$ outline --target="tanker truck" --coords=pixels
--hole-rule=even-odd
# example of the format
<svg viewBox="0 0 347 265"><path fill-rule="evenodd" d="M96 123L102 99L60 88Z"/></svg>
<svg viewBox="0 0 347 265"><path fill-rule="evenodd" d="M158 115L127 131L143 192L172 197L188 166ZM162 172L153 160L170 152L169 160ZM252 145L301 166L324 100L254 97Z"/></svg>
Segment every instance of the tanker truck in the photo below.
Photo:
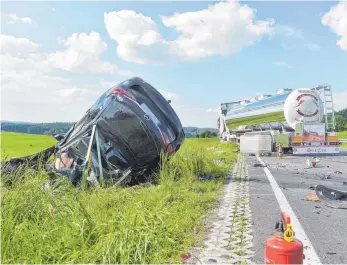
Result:
<svg viewBox="0 0 347 265"><path fill-rule="evenodd" d="M220 106L220 112L221 116L219 120L224 122L228 129L224 133L237 135L240 146L240 151L247 153L269 153L275 151L280 144L284 151L296 154L316 154L320 153L329 154L334 154L339 153L339 148L340 142L335 131L335 119L331 89L329 85L322 85L314 88L286 89L277 90L275 96L269 95L264 95L236 102L228 103L222 103Z"/></svg>

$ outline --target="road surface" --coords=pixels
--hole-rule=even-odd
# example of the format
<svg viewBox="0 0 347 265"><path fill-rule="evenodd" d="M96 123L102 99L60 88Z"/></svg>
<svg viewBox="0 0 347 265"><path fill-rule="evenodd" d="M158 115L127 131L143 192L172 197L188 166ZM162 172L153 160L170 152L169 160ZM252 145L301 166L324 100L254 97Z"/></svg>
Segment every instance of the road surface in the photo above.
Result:
<svg viewBox="0 0 347 265"><path fill-rule="evenodd" d="M261 157L261 160L266 164L268 169L280 188L278 192L282 193L296 216L304 232L307 236L309 241L312 245L312 249L305 248L306 255L309 254L308 260L316 254L321 264L347 264L347 210L327 207L325 202L320 201L316 202L303 200L312 191L309 186L321 184L333 188L343 190L347 190L347 185L342 183L347 181L347 151L343 149L339 156L320 156L320 166L317 168L308 168L305 156L286 156L281 159L274 157ZM264 248L266 238L270 236L274 229L275 223L280 218L281 208L274 191L263 168L253 166L259 162L255 156L248 156L250 205L253 225L253 234L254 255L251 260L257 264L264 263ZM300 228L293 226L294 231Z"/></svg>

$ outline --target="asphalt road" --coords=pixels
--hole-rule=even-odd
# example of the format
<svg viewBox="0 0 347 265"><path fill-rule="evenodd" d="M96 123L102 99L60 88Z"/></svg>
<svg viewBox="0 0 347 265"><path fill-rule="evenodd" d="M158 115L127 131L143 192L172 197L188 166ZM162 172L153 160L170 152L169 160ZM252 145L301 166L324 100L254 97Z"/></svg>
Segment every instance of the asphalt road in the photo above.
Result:
<svg viewBox="0 0 347 265"><path fill-rule="evenodd" d="M298 219L321 261L324 264L347 264L347 210L330 208L322 201L316 202L303 200L307 194L315 191L310 189L310 186L319 184L336 189L347 191L347 185L343 184L347 179L347 152L342 151L340 156L320 156L320 165L316 168L308 168L305 156L296 157L294 156L285 156L281 161L275 157L260 157L267 166L277 182ZM280 219L281 209L262 167L254 167L254 164L259 163L254 156L249 156L250 198L250 205L252 213L253 227L253 239L255 255L252 260L255 264L264 263L264 250L266 238L270 236L274 229L276 221Z"/></svg>

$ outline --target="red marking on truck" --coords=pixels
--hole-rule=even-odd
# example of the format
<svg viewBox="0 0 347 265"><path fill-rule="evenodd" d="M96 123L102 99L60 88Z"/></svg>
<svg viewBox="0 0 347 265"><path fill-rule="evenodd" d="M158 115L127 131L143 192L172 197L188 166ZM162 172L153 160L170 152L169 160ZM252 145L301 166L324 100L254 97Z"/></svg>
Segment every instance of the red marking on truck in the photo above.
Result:
<svg viewBox="0 0 347 265"><path fill-rule="evenodd" d="M312 94L305 93L307 94L302 94L298 96L296 100L299 101L302 97L307 96L312 97L317 101L318 100L317 97Z"/></svg>
<svg viewBox="0 0 347 265"><path fill-rule="evenodd" d="M298 109L297 112L299 115L306 117L312 117L318 114L318 110L317 109L314 113L310 114L304 114L303 111L302 113L300 109Z"/></svg>
<svg viewBox="0 0 347 265"><path fill-rule="evenodd" d="M303 102L304 104L304 100L300 100L296 107L299 107Z"/></svg>

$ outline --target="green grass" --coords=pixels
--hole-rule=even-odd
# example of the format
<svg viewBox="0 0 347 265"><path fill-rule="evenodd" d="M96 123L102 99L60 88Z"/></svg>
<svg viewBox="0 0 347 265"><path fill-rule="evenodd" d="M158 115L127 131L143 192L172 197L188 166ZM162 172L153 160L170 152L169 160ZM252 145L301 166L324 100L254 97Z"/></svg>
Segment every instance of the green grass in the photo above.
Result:
<svg viewBox="0 0 347 265"><path fill-rule="evenodd" d="M339 137L339 138L346 139L347 139L347 131L343 131L341 132L337 132L337 133Z"/></svg>
<svg viewBox="0 0 347 265"><path fill-rule="evenodd" d="M30 155L40 151L44 149L54 145L56 141L53 137L49 136L41 135L23 134L19 133L1 132L1 160L4 160L4 158L18 157Z"/></svg>
<svg viewBox="0 0 347 265"><path fill-rule="evenodd" d="M250 126L268 122L274 122L285 121L285 119L283 111L278 112L258 115L247 117L242 118L238 118L226 121L227 127L231 130L236 128L239 126Z"/></svg>
<svg viewBox="0 0 347 265"><path fill-rule="evenodd" d="M339 138L343 139L347 139L347 131L343 131L341 132L337 132ZM343 144L339 147L346 148L347 148L347 143L341 143Z"/></svg>
<svg viewBox="0 0 347 265"><path fill-rule="evenodd" d="M37 173L26 172L27 178L23 181L15 181L12 187L8 187L2 182L1 193L2 204L1 209L2 222L1 229L1 263L13 263L49 264L56 263L124 263L132 264L147 263L182 263L178 255L199 241L204 231L203 220L214 206L225 180L201 181L197 180L197 176L204 173L208 174L212 173L224 176L237 157L232 151L236 148L234 143L221 144L217 139L186 139L181 149L169 162L165 162L159 175L159 185L146 184L141 186L124 188L113 187L83 191L77 190L66 180L59 181L54 189L44 190L41 186L48 180L44 171ZM224 163L213 163L213 159L219 159ZM226 153L215 152L222 150Z"/></svg>

